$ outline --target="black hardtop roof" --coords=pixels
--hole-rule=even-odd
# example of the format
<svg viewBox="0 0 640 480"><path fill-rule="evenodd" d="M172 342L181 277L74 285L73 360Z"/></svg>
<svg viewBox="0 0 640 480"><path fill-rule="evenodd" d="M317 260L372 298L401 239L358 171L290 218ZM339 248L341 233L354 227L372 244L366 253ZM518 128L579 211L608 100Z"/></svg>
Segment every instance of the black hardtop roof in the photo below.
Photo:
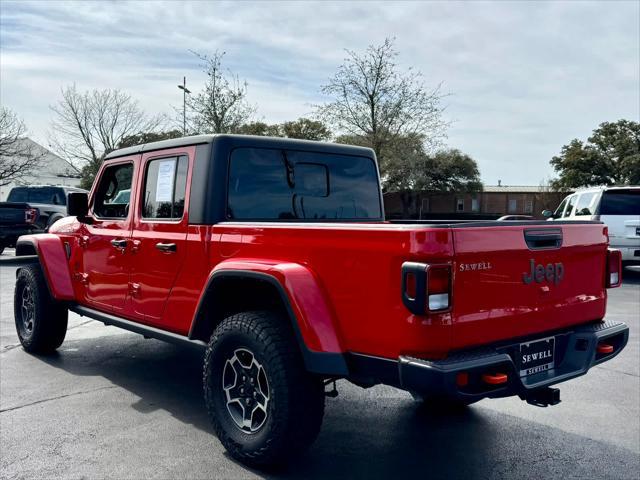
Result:
<svg viewBox="0 0 640 480"><path fill-rule="evenodd" d="M327 142L313 141L286 138L229 134L208 134L183 137L148 143L116 150L108 154L105 158L108 159L177 147L209 144L220 141L228 144L230 148L245 147L271 148L310 151L322 152L338 154L364 156L374 158L373 149L368 148Z"/></svg>

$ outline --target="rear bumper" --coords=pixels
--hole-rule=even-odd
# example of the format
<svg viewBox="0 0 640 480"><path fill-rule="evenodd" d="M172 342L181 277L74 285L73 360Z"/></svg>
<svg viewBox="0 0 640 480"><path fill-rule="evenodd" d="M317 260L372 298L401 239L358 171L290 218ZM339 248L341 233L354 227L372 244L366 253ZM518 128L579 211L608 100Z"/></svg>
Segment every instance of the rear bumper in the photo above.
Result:
<svg viewBox="0 0 640 480"><path fill-rule="evenodd" d="M611 248L617 249L621 251L622 261L626 263L631 263L640 264L640 244L633 246L612 246Z"/></svg>
<svg viewBox="0 0 640 480"><path fill-rule="evenodd" d="M609 360L617 355L627 345L629 330L625 324L617 322L596 322L556 333L521 339L517 343L501 344L453 354L448 358L440 361L431 361L403 356L399 357L399 384L402 388L422 395L445 396L471 402L488 397L494 398L517 395L524 399L535 390L565 381L585 374L592 366ZM520 377L515 360L519 352L520 343L551 336L556 338L555 368L524 377ZM505 383L497 385L489 385L481 378L485 374L494 374L498 372L507 375L508 379ZM597 345L605 340L615 348L611 353L603 354L597 352ZM466 378L466 384L460 381L459 374Z"/></svg>

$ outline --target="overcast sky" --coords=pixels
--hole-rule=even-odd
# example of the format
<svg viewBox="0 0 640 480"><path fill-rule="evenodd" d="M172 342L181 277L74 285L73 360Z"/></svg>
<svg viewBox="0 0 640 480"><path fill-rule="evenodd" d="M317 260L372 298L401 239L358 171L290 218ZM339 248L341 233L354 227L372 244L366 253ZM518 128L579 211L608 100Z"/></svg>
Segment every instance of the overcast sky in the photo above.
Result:
<svg viewBox="0 0 640 480"><path fill-rule="evenodd" d="M585 139L600 122L640 118L640 1L577 2L423 2L395 3L342 2L317 4L302 2L217 3L105 2L12 2L0 1L0 95L2 104L15 110L26 122L33 138L45 145L51 117L49 106L57 100L61 87L75 82L79 89L120 88L132 94L149 113L169 112L181 103L181 93L176 86L185 74L190 89L199 90L205 78L189 49L205 53L226 50L225 64L248 81L250 101L258 106L258 119L273 123L312 114L312 105L322 101L319 88L343 61L345 48L360 51L395 35L401 67L413 66L422 72L428 86L443 82L443 89L453 94L446 99L446 117L454 123L448 132L447 145L463 150L478 161L485 184L535 185L554 175L548 160L574 137Z"/></svg>

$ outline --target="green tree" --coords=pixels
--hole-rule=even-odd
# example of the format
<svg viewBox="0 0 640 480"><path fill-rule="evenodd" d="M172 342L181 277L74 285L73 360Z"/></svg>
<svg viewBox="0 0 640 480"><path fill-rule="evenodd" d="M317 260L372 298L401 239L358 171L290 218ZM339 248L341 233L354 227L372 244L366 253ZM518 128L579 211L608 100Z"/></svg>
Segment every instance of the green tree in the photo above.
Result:
<svg viewBox="0 0 640 480"><path fill-rule="evenodd" d="M386 145L383 153L386 164L385 172L381 174L384 192L399 191L405 217L407 218L411 204L416 198L416 194L422 191L439 192L474 192L481 191L483 187L477 162L473 158L457 149L443 149L430 153L425 151L424 140L421 135L412 134L399 138ZM358 136L341 136L336 140L340 143L367 146L367 140Z"/></svg>
<svg viewBox="0 0 640 480"><path fill-rule="evenodd" d="M154 132L143 132L127 136L122 139L117 148L124 148L164 140L183 137L182 131L175 129L174 130Z"/></svg>
<svg viewBox="0 0 640 480"><path fill-rule="evenodd" d="M331 136L331 132L322 122L302 117L294 121L290 121L279 124L270 124L260 121L256 121L244 124L238 127L234 132L239 134L265 136L280 137L321 141L327 141Z"/></svg>
<svg viewBox="0 0 640 480"><path fill-rule="evenodd" d="M560 154L552 158L550 162L560 176L551 183L555 189L571 189L585 186L604 185L624 185L640 183L640 123L627 120L620 120L616 122L605 122L600 125L585 142L574 138L570 143L562 147Z"/></svg>
<svg viewBox="0 0 640 480"><path fill-rule="evenodd" d="M264 122L258 121L247 123L240 126L236 129L234 133L246 135L266 136L270 136L279 137L283 136L280 129L280 126L275 124L271 125Z"/></svg>
<svg viewBox="0 0 640 480"><path fill-rule="evenodd" d="M325 141L329 140L332 134L328 127L320 121L310 119L302 117L294 121L284 122L281 126L281 130L284 136L290 138L311 140L318 141Z"/></svg>

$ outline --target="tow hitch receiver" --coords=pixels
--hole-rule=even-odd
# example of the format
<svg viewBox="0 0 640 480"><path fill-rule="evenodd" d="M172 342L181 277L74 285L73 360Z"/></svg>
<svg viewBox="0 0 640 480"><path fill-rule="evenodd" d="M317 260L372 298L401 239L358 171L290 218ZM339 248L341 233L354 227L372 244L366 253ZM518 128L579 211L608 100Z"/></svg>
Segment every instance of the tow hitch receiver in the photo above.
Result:
<svg viewBox="0 0 640 480"><path fill-rule="evenodd" d="M524 399L530 404L536 406L542 407L546 407L550 405L556 405L561 402L560 397L560 390L557 388L547 387L534 390L527 395Z"/></svg>

